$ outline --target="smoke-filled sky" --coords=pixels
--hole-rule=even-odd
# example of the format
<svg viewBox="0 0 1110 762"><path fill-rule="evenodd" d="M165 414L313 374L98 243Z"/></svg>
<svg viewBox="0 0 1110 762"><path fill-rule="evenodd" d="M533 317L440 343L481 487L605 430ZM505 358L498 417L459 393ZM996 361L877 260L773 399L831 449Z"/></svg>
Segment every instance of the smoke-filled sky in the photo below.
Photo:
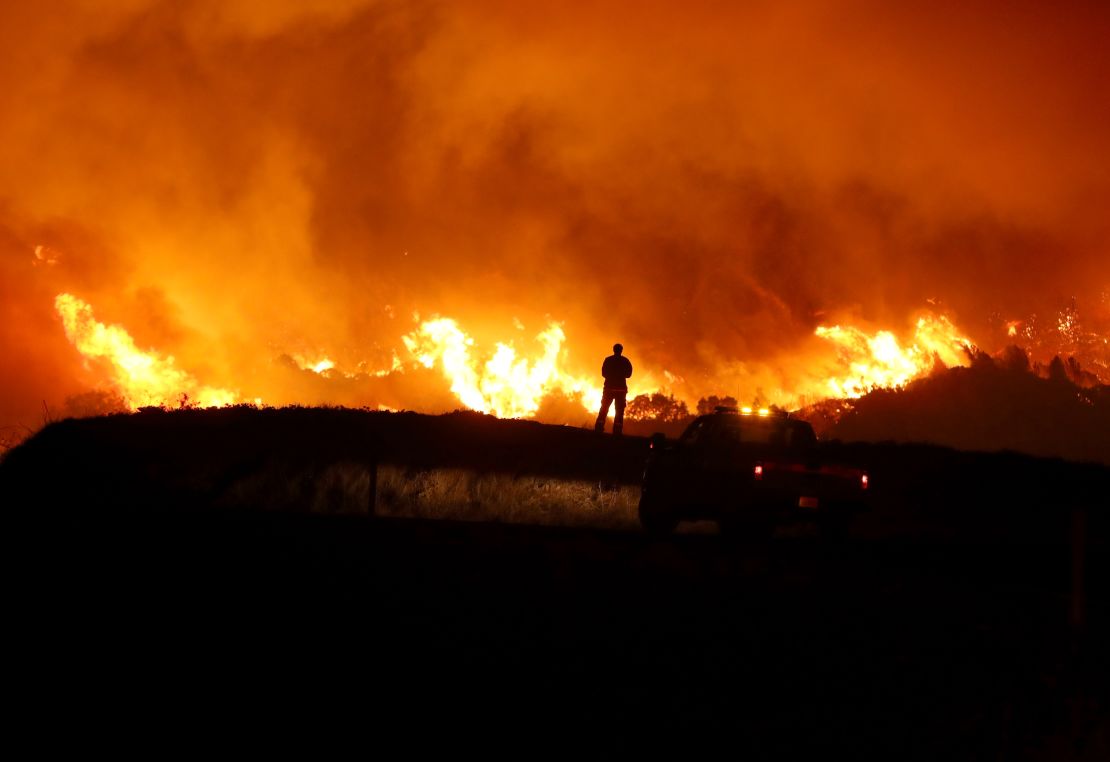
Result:
<svg viewBox="0 0 1110 762"><path fill-rule="evenodd" d="M789 384L816 350L815 326L837 320L903 331L919 309L941 309L981 342L1003 320L1056 310L1073 298L1090 321L1110 323L1110 9L1106 2L600 2L460 2L147 0L16 2L0 7L0 425L37 424L43 407L104 384L102 370L83 361L66 338L53 298L69 292L93 305L97 319L126 327L140 347L158 349L199 380L270 400L442 408L451 395L428 374L398 374L373 384L310 377L279 359L284 355L325 356L350 369L387 369L419 317L452 316L479 342L514 341L523 351L551 319L564 324L567 368L590 375L617 339L642 373L671 378L683 394L734 393L745 384Z"/></svg>

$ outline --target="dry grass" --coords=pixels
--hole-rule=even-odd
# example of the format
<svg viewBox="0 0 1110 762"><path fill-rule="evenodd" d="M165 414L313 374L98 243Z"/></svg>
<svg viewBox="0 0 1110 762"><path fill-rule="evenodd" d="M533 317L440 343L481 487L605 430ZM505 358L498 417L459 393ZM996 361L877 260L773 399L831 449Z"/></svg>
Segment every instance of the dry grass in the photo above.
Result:
<svg viewBox="0 0 1110 762"><path fill-rule="evenodd" d="M260 507L281 511L302 511L307 509L314 513L339 514L368 514L370 497L371 471L365 464L351 462L339 462L320 467L295 467L287 463L275 462L234 481L219 496L215 504L227 507ZM205 484L194 485L203 489Z"/></svg>
<svg viewBox="0 0 1110 762"><path fill-rule="evenodd" d="M442 468L421 469L385 464L379 467L376 513L381 516L614 528L638 528L636 509L639 497L638 486L603 485L586 481L475 472L471 470ZM272 510L310 510L315 513L338 514L366 514L369 508L371 475L365 464L344 461L321 467L296 467L276 462L235 480L222 491L216 503L227 507L262 506ZM194 475L189 486L200 491L210 487L211 479Z"/></svg>
<svg viewBox="0 0 1110 762"><path fill-rule="evenodd" d="M601 485L596 482L572 481L544 477L486 474L460 469L414 469L383 464L379 471L377 510L378 515L569 526L591 526L626 529L638 527L636 510L640 489L635 486Z"/></svg>

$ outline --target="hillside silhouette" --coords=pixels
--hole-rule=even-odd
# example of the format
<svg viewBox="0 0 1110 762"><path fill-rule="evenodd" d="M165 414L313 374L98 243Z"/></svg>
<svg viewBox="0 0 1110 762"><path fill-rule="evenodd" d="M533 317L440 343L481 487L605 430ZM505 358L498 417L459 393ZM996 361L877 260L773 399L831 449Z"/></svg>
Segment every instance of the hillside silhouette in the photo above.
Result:
<svg viewBox="0 0 1110 762"><path fill-rule="evenodd" d="M1097 748L1107 705L1106 578L1108 467L1009 453L978 453L925 444L828 443L824 456L864 465L874 477L874 503L848 537L831 545L801 534L751 543L696 530L662 540L596 514L609 503L595 499L590 513L532 514L558 495L560 481L601 496L636 492L648 440L467 413L434 416L335 409L228 409L149 412L54 422L0 461L0 493L16 542L16 647L37 664L30 695L41 686L156 680L154 712L194 708L182 685L240 717L243 697L267 717L302 708L306 695L328 709L355 684L373 705L376 743L410 740L432 727L450 749L467 736L517 752L550 735L553 721L567 750L707 756L724 748L758 753L770 746L789 758L817 750L867 748L882 758L1023 757L1032 752ZM428 505L428 493L448 481L473 485L460 522L383 509L399 500ZM521 504L515 514L476 504L498 498ZM241 690L225 698L221 687L237 679Z"/></svg>
<svg viewBox="0 0 1110 762"><path fill-rule="evenodd" d="M596 488L638 487L650 442L640 436L613 437L582 429L461 412L437 416L330 408L162 410L51 423L0 462L0 491L15 505L35 505L44 513L95 515L97 511L219 510L240 509L287 512L373 513L378 509L377 478L381 465L394 468L387 485L393 502L415 492L404 481L420 481L426 489L455 489L455 500L474 502L465 492L484 491L490 500L488 484L445 485L445 480L475 481L485 475L502 475L499 490L557 489L560 483L594 484ZM888 419L885 442L829 442L822 446L824 460L862 466L873 474L872 511L861 521L872 532L1037 538L1046 531L1062 533L1072 507L1093 505L1093 497L1110 493L1110 468L1010 452L971 452L930 444L889 442L900 416L928 422L928 412L907 414L920 396L946 406L966 391L969 378L993 390L999 381L1045 387L1039 379L979 371L960 375L954 371L903 392L873 395L861 403L861 421ZM529 522L528 514L514 510L515 520ZM916 432L903 428L899 433L911 440ZM481 519L484 513L476 508L466 514ZM541 479L528 488L521 479ZM625 525L623 518L601 525ZM497 510L486 519L505 515Z"/></svg>
<svg viewBox="0 0 1110 762"><path fill-rule="evenodd" d="M831 401L802 410L799 415L811 421L823 436L851 441L927 442L965 450L985 451L1012 450L1035 455L1110 464L1110 386L1101 385L1074 362L1057 358L1045 367L1031 367L1023 352L1013 347L998 358L976 354L970 367L941 369L900 389L878 389L858 400Z"/></svg>

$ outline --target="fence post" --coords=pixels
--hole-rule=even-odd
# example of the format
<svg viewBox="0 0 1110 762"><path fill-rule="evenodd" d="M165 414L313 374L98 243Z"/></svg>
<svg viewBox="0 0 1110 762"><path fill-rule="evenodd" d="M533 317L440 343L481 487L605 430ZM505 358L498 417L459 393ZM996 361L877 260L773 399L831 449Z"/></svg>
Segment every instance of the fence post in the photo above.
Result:
<svg viewBox="0 0 1110 762"><path fill-rule="evenodd" d="M368 503L367 507L368 515L372 517L376 515L376 505L378 474L378 461L376 457L369 465L369 475L370 481L369 488Z"/></svg>
<svg viewBox="0 0 1110 762"><path fill-rule="evenodd" d="M1074 632L1077 636L1082 633L1085 623L1085 589L1084 585L1086 540L1086 508L1076 503L1072 508L1070 545L1071 551L1071 594L1070 623Z"/></svg>
<svg viewBox="0 0 1110 762"><path fill-rule="evenodd" d="M1068 699L1070 705L1071 741L1074 749L1078 749L1082 742L1086 701L1086 672L1084 663L1086 658L1085 627L1086 592L1085 587L1085 566L1087 519L1086 507L1077 501L1072 508L1070 540L1071 572L1071 596L1069 617L1071 626L1070 687Z"/></svg>

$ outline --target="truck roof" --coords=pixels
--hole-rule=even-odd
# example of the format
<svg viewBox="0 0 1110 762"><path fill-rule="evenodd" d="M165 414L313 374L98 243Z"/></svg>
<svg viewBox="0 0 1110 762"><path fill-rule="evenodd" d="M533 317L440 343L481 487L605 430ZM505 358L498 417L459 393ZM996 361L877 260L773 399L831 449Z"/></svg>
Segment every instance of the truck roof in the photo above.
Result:
<svg viewBox="0 0 1110 762"><path fill-rule="evenodd" d="M742 443L791 446L807 445L816 442L816 436L809 422L792 418L785 414L750 414L734 412L727 409L698 417L690 424L680 438L680 442L691 444L704 440L710 444L729 444Z"/></svg>

